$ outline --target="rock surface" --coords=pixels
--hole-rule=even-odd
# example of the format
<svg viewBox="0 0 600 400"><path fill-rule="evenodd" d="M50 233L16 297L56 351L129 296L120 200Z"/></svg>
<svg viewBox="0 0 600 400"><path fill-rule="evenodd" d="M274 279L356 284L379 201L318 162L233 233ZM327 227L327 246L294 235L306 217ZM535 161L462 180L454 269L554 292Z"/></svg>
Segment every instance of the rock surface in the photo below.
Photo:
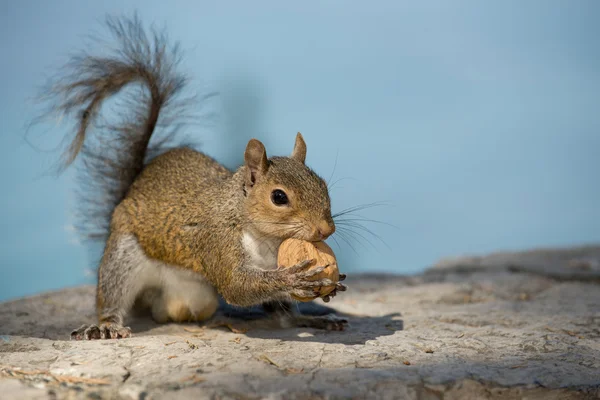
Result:
<svg viewBox="0 0 600 400"><path fill-rule="evenodd" d="M93 287L78 287L0 304L0 399L108 398L127 399L238 399L404 398L409 399L565 399L600 398L600 269L600 247L498 254L485 257L466 257L444 260L420 276L356 275L348 278L349 291L338 295L328 304L351 322L346 332L327 332L308 329L280 329L264 318L259 310L235 310L225 306L208 326L167 324L158 326L146 318L130 321L135 337L121 340L81 342L68 341L70 329L94 320ZM320 314L332 311L319 302L300 305L306 312Z"/></svg>

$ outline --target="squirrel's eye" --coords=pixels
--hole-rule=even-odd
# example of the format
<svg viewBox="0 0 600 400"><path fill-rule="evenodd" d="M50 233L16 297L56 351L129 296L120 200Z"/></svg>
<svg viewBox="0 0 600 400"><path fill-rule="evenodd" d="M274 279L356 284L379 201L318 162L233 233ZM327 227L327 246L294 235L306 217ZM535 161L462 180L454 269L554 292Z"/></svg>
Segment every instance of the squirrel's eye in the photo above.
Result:
<svg viewBox="0 0 600 400"><path fill-rule="evenodd" d="M289 201L287 195L281 190L277 189L272 192L271 197L272 202L276 205L280 206L288 204Z"/></svg>

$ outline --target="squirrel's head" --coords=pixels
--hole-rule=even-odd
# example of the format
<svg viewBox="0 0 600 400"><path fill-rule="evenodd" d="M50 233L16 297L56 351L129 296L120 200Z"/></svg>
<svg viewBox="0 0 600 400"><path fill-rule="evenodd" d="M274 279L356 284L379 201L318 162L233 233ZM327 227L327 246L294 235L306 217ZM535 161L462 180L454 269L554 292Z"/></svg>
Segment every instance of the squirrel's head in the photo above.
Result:
<svg viewBox="0 0 600 400"><path fill-rule="evenodd" d="M245 151L244 184L246 198L245 211L254 229L263 235L282 239L293 238L311 241L319 241L325 239L335 232L335 225L331 214L330 199L326 182L313 171L305 165L306 145L302 135L298 132L292 154L288 157L274 157L268 158L263 144L254 138L250 140Z"/></svg>

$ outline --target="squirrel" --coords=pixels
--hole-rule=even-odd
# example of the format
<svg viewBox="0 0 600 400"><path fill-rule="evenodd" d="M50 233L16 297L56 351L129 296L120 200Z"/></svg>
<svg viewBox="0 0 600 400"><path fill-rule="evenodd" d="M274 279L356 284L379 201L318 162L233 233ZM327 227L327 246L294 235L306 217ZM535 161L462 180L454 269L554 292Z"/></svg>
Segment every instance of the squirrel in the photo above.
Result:
<svg viewBox="0 0 600 400"><path fill-rule="evenodd" d="M150 310L153 319L159 323L205 321L215 314L221 297L229 304L242 307L260 305L281 319L283 325L343 330L348 321L334 316L306 316L293 311L291 296L314 297L314 287L333 285L329 279L311 280L327 266L308 269L311 259L286 269L277 268L277 251L280 243L288 238L316 241L324 240L335 232L327 183L305 164L307 147L302 135L297 133L291 156L268 156L265 147L258 139L250 139L245 149L243 165L232 171L209 156L187 146L172 147L149 160L151 135L167 116L179 113L176 97L185 85L187 79L176 71L178 46L168 46L166 37L155 33L150 39L137 16L131 19L107 17L108 27L121 46L110 56L94 56L87 53L72 60L50 92L57 100L51 108L64 114L77 114L75 137L66 152L65 169L80 156L87 171L85 187L100 189L102 196L87 199L87 205L104 206L107 229L103 252L97 272L96 304L98 323L79 327L70 333L73 340L130 338L132 330L124 325L125 317L139 305ZM102 127L107 131L99 143L90 144L86 134L97 120L103 103L130 84L137 84L146 89L134 99L133 115L119 125ZM348 287L341 283L346 276L342 274L333 292L322 298L325 302ZM103 216L88 209L87 222Z"/></svg>

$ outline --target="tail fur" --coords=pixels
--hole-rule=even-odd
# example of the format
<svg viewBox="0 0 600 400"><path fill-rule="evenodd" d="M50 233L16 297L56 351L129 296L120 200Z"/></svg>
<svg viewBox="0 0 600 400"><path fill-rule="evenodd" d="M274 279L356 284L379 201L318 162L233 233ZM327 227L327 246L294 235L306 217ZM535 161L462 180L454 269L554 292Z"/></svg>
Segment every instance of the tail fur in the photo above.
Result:
<svg viewBox="0 0 600 400"><path fill-rule="evenodd" d="M132 18L107 18L106 25L119 46L103 57L85 53L72 57L46 95L52 113L75 117L74 137L65 152L61 169L66 168L78 158L81 163L77 178L79 183L76 229L84 240L102 240L106 239L113 209L122 201L131 185L143 168L149 156L158 153L171 139L176 130L181 127L189 99L176 99L188 80L175 69L180 60L179 45L168 46L166 35L153 30L149 39L137 15ZM122 91L126 87L139 90L124 95L125 100L119 107L119 123L107 123L105 119L100 120L102 107L106 100ZM150 139L159 125L168 128L157 143L150 147ZM102 135L90 135L92 130L100 131Z"/></svg>

